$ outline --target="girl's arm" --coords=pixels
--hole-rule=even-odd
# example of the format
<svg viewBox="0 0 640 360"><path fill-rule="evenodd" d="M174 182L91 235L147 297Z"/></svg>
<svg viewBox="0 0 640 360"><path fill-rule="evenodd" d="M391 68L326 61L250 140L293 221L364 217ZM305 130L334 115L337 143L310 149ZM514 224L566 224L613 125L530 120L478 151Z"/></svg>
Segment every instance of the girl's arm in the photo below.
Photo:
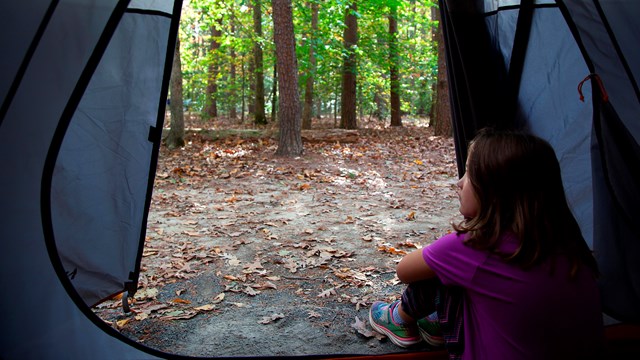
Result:
<svg viewBox="0 0 640 360"><path fill-rule="evenodd" d="M425 261L422 254L423 250L419 249L403 257L398 265L396 270L398 278L404 283L406 284L429 279L436 277L435 273Z"/></svg>

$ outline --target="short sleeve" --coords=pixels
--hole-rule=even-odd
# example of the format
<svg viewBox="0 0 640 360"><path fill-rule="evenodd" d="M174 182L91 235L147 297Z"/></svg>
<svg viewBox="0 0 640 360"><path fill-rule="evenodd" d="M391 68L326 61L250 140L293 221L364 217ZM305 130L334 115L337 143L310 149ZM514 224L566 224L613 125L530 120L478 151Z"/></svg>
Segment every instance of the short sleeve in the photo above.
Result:
<svg viewBox="0 0 640 360"><path fill-rule="evenodd" d="M476 250L464 244L465 235L453 233L444 236L422 249L423 258L429 267L435 272L437 276L444 285L468 287L474 276L479 265L486 261L488 253Z"/></svg>

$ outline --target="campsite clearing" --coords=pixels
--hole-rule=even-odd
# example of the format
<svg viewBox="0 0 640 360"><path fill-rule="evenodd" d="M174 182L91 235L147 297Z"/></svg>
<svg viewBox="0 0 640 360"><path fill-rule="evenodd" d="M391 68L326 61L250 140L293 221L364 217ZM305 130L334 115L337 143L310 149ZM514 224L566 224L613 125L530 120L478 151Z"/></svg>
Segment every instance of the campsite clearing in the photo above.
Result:
<svg viewBox="0 0 640 360"><path fill-rule="evenodd" d="M323 354L376 354L402 351L371 329L368 323L369 305L377 299L396 299L404 288L395 276L395 263L406 253L426 245L451 229L450 223L458 220L455 186L457 178L453 140L432 136L431 128L409 124L402 128L366 128L347 134L348 142L341 144L339 131L331 130L331 141L322 141L322 128L306 143L304 157L290 159L273 157L278 142L271 137L251 131L188 131L186 148L172 151L162 146L149 218L138 291L129 314L124 314L117 299L104 302L94 310L98 315L128 337L148 346L170 353L194 356L269 356Z"/></svg>

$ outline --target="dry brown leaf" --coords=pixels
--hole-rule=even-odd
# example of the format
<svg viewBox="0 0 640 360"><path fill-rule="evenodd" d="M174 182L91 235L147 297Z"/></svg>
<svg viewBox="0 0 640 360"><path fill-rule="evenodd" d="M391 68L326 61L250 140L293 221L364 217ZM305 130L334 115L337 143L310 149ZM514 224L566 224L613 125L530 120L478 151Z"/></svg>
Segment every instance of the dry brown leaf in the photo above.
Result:
<svg viewBox="0 0 640 360"><path fill-rule="evenodd" d="M124 319L116 321L116 325L118 328L122 328L128 323L130 319Z"/></svg>
<svg viewBox="0 0 640 360"><path fill-rule="evenodd" d="M298 272L297 271L298 267L297 263L293 260L288 258L283 266L284 267L290 271L292 273Z"/></svg>
<svg viewBox="0 0 640 360"><path fill-rule="evenodd" d="M334 287L331 288L323 291L316 297L324 298L328 297L332 295L336 295L337 294Z"/></svg>
<svg viewBox="0 0 640 360"><path fill-rule="evenodd" d="M259 292L261 291L257 291L252 288L248 286L241 291L244 293L250 296L255 296L261 293Z"/></svg>
<svg viewBox="0 0 640 360"><path fill-rule="evenodd" d="M165 316L160 317L160 320L183 320L190 319L197 315L198 313L197 311L189 310L191 311L178 310L167 313Z"/></svg>
<svg viewBox="0 0 640 360"><path fill-rule="evenodd" d="M180 298L176 298L170 301L174 303L187 304L191 304L191 301L184 299Z"/></svg>
<svg viewBox="0 0 640 360"><path fill-rule="evenodd" d="M405 218L405 220L410 221L414 221L415 219L415 211L412 211L412 212L408 214Z"/></svg>
<svg viewBox="0 0 640 360"><path fill-rule="evenodd" d="M285 317L284 314L280 313L276 313L278 314L273 314L270 316L266 316L259 320L258 323L263 324L268 324L272 322L276 321Z"/></svg>
<svg viewBox="0 0 640 360"><path fill-rule="evenodd" d="M204 312L213 310L217 307L215 305L211 304L207 304L202 306L196 307L193 309L199 311L204 311Z"/></svg>
<svg viewBox="0 0 640 360"><path fill-rule="evenodd" d="M402 250L394 249L396 248L386 245L380 245L382 246L378 246L377 249L379 251L386 252L395 255L406 255L407 253L406 251Z"/></svg>
<svg viewBox="0 0 640 360"><path fill-rule="evenodd" d="M374 331L373 331L367 327L367 323L362 321L356 316L355 318L355 322L351 324L351 327L355 329L359 333L367 338L374 337L379 340L383 340L386 336Z"/></svg>

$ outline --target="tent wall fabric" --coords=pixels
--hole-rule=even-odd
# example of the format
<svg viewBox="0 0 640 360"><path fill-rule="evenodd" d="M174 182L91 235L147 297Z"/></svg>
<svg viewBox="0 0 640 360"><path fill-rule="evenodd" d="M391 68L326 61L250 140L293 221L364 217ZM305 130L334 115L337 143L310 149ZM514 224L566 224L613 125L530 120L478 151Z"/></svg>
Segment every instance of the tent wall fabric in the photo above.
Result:
<svg viewBox="0 0 640 360"><path fill-rule="evenodd" d="M467 145L477 130L486 126L525 129L547 140L554 148L561 164L567 197L587 241L593 248L602 273L600 282L605 313L620 321L640 322L640 263L635 259L640 252L640 234L632 230L633 220L639 218L640 182L640 93L637 88L640 71L640 33L637 17L640 13L640 2L618 0L524 1L489 0L465 1L442 0L440 4L445 32L456 145L460 173L466 158Z"/></svg>
<svg viewBox="0 0 640 360"><path fill-rule="evenodd" d="M142 347L125 339L90 312L89 306L112 294L135 289L159 144L170 71L181 6L181 1L40 1L3 2L0 6L2 37L0 43L3 55L0 88L3 100L0 109L0 212L0 247L1 261L0 286L3 290L0 312L3 328L0 338L0 359L36 359L59 358L77 359L150 358L160 354L141 351Z"/></svg>

